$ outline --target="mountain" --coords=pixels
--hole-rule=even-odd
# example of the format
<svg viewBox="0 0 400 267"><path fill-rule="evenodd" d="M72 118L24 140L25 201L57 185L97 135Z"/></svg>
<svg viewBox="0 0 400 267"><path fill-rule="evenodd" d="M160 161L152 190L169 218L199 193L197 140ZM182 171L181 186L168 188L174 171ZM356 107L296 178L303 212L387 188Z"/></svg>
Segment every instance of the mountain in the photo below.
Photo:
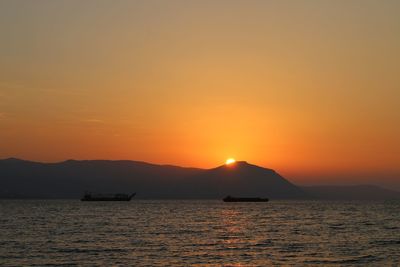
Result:
<svg viewBox="0 0 400 267"><path fill-rule="evenodd" d="M159 165L136 161L118 161L96 160L81 161L69 160L58 163L40 163L20 160L18 159L8 159L4 160L0 160L0 197L47 198L79 198L85 190L101 192L137 192L140 197L168 197L171 186L179 183L185 178L202 171L201 169L175 167L177 166Z"/></svg>
<svg viewBox="0 0 400 267"><path fill-rule="evenodd" d="M303 191L318 199L331 200L400 200L400 192L383 188L377 186L371 185L357 185L353 186L318 186L302 187Z"/></svg>
<svg viewBox="0 0 400 267"><path fill-rule="evenodd" d="M158 165L135 161L116 161L96 160L82 161L70 160L58 163L40 163L14 159L0 160L0 197L14 198L18 197L29 198L79 198L85 190L100 192L138 192L138 197L145 198L221 198L227 195L268 197L278 199L306 198L307 194L274 171L243 162L237 162L231 165L225 165L210 169L186 168L167 165Z"/></svg>
<svg viewBox="0 0 400 267"><path fill-rule="evenodd" d="M322 186L300 187L293 184L271 169L264 168L240 161L230 165L224 165L210 169L189 168L167 165L159 165L136 161L124 161L90 160L85 161L69 160L58 163L40 163L11 158L11 159L0 160L0 198L80 198L85 190L104 193L128 193L137 192L138 198L194 199L199 198L220 199L227 195L267 197L273 199L296 199L355 200L368 200L400 199L400 192L385 189L375 186L364 185L356 186Z"/></svg>
<svg viewBox="0 0 400 267"><path fill-rule="evenodd" d="M252 165L244 161L239 161L231 165L224 165L198 173L190 178L189 183L196 186L191 191L197 190L197 194L202 197L207 198L229 194L235 196L253 196L268 197L274 199L286 199L307 198L308 196L298 187L288 181L273 170L264 168L254 165Z"/></svg>

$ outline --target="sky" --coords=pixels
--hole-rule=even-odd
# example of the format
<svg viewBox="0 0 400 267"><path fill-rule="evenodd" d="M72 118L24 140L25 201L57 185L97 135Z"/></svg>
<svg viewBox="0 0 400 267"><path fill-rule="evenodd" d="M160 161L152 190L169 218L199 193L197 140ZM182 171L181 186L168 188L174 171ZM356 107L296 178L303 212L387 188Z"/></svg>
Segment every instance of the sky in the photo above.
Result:
<svg viewBox="0 0 400 267"><path fill-rule="evenodd" d="M89 0L85 1L36 1L0 0L0 158L14 157L37 161L54 162L69 159L128 159L164 164L210 168L223 164L230 157L274 169L297 184L336 184L373 183L400 190L400 1L337 0L281 1L176 1L172 0L114 1Z"/></svg>

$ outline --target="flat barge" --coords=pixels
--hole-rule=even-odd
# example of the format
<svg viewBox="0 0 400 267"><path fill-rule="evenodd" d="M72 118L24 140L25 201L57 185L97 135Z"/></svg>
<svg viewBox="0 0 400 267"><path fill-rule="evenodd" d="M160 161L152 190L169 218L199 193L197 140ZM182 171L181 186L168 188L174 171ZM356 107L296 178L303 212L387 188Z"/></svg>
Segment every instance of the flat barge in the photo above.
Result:
<svg viewBox="0 0 400 267"><path fill-rule="evenodd" d="M130 194L132 195L124 194L94 194L86 192L84 195L81 199L81 201L130 201L136 194L137 193Z"/></svg>
<svg viewBox="0 0 400 267"><path fill-rule="evenodd" d="M268 198L250 197L236 197L228 196L223 199L224 202L268 202L269 200Z"/></svg>

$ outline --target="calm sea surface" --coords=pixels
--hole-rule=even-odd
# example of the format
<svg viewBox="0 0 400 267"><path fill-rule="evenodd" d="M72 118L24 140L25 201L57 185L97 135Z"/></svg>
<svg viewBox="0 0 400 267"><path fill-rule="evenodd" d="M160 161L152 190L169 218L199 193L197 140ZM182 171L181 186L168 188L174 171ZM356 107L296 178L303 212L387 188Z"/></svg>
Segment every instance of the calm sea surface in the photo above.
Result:
<svg viewBox="0 0 400 267"><path fill-rule="evenodd" d="M268 203L224 203L220 201L156 201L134 200L130 202L82 202L74 200L0 200L0 266L42 266L46 265L89 266L103 265L138 266L216 266L325 265L395 266L400 265L400 202L360 202L272 201Z"/></svg>

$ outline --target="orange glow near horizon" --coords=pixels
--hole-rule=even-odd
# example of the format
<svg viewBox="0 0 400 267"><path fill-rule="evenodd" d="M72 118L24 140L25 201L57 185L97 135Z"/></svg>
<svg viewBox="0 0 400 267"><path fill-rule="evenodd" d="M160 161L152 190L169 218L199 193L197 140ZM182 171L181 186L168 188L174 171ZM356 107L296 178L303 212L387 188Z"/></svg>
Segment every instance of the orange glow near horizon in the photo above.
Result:
<svg viewBox="0 0 400 267"><path fill-rule="evenodd" d="M0 1L0 15L3 27L0 50L0 158L13 157L37 161L52 162L70 159L124 159L191 167L212 168L220 165L227 155L238 155L247 162L276 170L296 182L320 181L345 182L354 180L368 182L366 177L400 184L400 114L398 104L400 97L400 77L398 73L400 58L400 1L370 1L360 8L357 1L249 1L128 1L99 3L90 0L83 3L72 1L27 1L22 5L12 1Z"/></svg>

